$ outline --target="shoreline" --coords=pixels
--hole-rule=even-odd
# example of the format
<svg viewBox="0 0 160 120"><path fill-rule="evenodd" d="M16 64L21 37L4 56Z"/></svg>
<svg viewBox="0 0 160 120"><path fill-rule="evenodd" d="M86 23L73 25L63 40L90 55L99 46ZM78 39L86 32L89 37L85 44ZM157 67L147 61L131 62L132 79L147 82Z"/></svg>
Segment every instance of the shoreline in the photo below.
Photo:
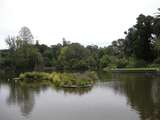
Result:
<svg viewBox="0 0 160 120"><path fill-rule="evenodd" d="M153 72L160 73L160 69L158 68L117 68L113 69L104 69L104 71L109 72L117 72L121 73L126 72L141 72L139 73L143 72L147 72L152 73Z"/></svg>

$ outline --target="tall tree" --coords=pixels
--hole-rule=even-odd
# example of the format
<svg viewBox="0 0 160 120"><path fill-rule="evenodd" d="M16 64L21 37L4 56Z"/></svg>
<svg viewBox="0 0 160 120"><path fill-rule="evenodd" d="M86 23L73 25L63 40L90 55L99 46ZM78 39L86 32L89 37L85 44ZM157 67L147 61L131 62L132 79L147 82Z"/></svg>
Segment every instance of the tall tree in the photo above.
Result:
<svg viewBox="0 0 160 120"><path fill-rule="evenodd" d="M156 9L159 11L156 13L156 17L159 18L160 18L160 8Z"/></svg>
<svg viewBox="0 0 160 120"><path fill-rule="evenodd" d="M151 63L154 58L153 48L153 44L152 43L154 39L152 35L153 35L153 31L154 19L152 16L146 16L142 14L137 18L137 23L133 27L129 29L126 39L128 46L128 47L127 51L133 53L137 59L141 59L146 61Z"/></svg>
<svg viewBox="0 0 160 120"><path fill-rule="evenodd" d="M33 38L34 38L29 28L25 26L24 27L23 26L19 32L19 35L21 39L27 43L32 44L34 43Z"/></svg>
<svg viewBox="0 0 160 120"><path fill-rule="evenodd" d="M16 38L11 36L8 36L5 40L5 41L8 46L10 50L15 51L16 49Z"/></svg>
<svg viewBox="0 0 160 120"><path fill-rule="evenodd" d="M60 61L64 68L69 69L86 69L88 67L87 64L87 59L89 55L89 53L88 49L87 49L83 46L78 43L73 43L68 46L62 48L60 52L58 60Z"/></svg>

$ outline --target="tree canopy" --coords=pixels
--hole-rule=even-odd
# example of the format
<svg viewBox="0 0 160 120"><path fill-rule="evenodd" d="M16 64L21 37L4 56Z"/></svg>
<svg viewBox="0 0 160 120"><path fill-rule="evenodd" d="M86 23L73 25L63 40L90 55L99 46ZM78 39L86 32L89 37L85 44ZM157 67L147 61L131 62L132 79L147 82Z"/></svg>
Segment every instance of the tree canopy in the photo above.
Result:
<svg viewBox="0 0 160 120"><path fill-rule="evenodd" d="M85 70L89 69L96 70L106 68L113 68L136 67L159 67L160 65L160 12L159 14L160 8L155 16L145 15L141 14L136 18L136 23L132 26L125 32L125 38L120 38L112 42L110 46L104 47L100 47L93 45L84 46L79 43L73 43L68 41L63 37L62 42L55 45L48 46L44 44L40 44L37 40L34 45L34 38L29 28L27 27L22 27L18 35L16 36L9 36L6 38L6 42L10 49L0 51L0 67L3 69L7 68L11 68L17 71L24 71L43 70L48 67L52 68L66 70L64 69L75 70Z"/></svg>

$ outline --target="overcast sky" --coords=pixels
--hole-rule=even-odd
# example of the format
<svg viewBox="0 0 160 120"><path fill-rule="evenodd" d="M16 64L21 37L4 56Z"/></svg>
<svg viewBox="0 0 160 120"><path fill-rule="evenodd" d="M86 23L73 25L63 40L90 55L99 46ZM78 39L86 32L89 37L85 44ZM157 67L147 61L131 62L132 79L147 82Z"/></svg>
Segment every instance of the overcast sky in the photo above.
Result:
<svg viewBox="0 0 160 120"><path fill-rule="evenodd" d="M153 15L157 10L160 6L160 0L0 0L0 49L6 48L6 43L5 45L4 39L9 35L16 35L22 26L26 26L30 29L35 39L40 41L42 43L49 45L56 44L62 42L62 38L64 37L68 40L72 42L78 42L84 45L95 44L101 46L106 46L110 44L114 40L124 37L124 31L126 30L134 24L135 24L137 16L141 13L148 15Z"/></svg>

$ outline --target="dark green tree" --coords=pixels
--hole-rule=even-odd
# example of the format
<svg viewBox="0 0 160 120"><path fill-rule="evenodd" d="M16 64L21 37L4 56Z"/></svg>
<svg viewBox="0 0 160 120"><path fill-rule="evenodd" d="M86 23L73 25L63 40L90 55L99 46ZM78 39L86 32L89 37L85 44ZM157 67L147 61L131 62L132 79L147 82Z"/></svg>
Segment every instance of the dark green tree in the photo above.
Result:
<svg viewBox="0 0 160 120"><path fill-rule="evenodd" d="M127 54L132 54L132 52L137 59L141 59L146 61L148 62L152 62L154 58L153 48L153 44L152 43L154 39L152 35L153 35L153 31L154 19L152 16L146 16L142 14L137 18L137 22L136 25L135 25L130 29L129 29L126 39L127 42L126 43L128 46L129 47L125 50L129 53Z"/></svg>
<svg viewBox="0 0 160 120"><path fill-rule="evenodd" d="M87 67L87 59L89 55L89 51L83 46L78 43L73 43L68 46L62 48L60 52L59 57L58 59L64 68L65 69L87 69L88 65Z"/></svg>

